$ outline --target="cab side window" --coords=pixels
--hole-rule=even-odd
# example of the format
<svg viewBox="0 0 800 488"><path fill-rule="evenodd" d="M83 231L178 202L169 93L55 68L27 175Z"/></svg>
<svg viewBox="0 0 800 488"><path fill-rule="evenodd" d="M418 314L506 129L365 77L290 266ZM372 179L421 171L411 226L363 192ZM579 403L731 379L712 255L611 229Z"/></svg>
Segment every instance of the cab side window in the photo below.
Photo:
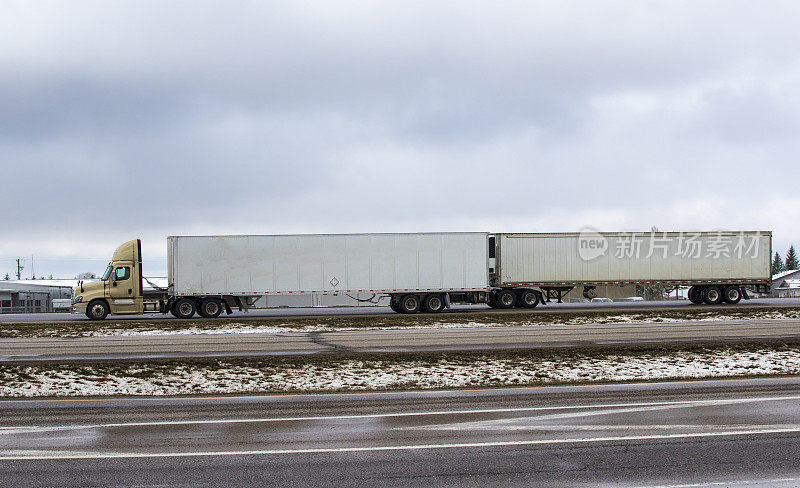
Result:
<svg viewBox="0 0 800 488"><path fill-rule="evenodd" d="M115 269L115 275L116 281L122 281L128 279L130 276L130 268L128 267L119 267Z"/></svg>

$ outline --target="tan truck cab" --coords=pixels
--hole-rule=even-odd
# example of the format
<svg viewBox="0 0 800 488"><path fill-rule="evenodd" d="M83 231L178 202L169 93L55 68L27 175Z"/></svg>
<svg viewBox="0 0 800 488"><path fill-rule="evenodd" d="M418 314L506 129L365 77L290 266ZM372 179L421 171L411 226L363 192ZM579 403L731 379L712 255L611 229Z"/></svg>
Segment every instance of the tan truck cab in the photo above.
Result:
<svg viewBox="0 0 800 488"><path fill-rule="evenodd" d="M143 299L143 279L141 271L141 240L135 239L124 243L116 250L110 263L99 281L88 283L80 282L74 293L73 312L83 312L91 319L100 320L111 314L140 314L144 312Z"/></svg>

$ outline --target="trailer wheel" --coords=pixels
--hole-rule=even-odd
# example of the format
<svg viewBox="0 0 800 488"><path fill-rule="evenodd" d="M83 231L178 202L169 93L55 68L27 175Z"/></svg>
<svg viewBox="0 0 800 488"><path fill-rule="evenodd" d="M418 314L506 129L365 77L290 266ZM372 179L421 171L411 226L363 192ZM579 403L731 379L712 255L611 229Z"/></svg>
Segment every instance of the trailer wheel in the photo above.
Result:
<svg viewBox="0 0 800 488"><path fill-rule="evenodd" d="M724 299L722 291L719 286L712 286L706 287L703 293L704 302L709 305L717 305L721 303Z"/></svg>
<svg viewBox="0 0 800 488"><path fill-rule="evenodd" d="M396 301L392 298L391 300L390 298L389 306L391 310L397 313L401 313L399 309Z"/></svg>
<svg viewBox="0 0 800 488"><path fill-rule="evenodd" d="M106 318L109 313L109 308L104 300L96 299L89 303L86 309L86 314L89 319L94 320L102 320Z"/></svg>
<svg viewBox="0 0 800 488"><path fill-rule="evenodd" d="M694 304L702 304L704 299L703 298L703 288L699 286L691 286L688 292L687 297L690 302Z"/></svg>
<svg viewBox="0 0 800 488"><path fill-rule="evenodd" d="M423 301L422 306L425 312L430 313L438 313L442 311L445 307L445 303L442 295L436 294L430 294L425 297Z"/></svg>
<svg viewBox="0 0 800 488"><path fill-rule="evenodd" d="M174 304L172 312L174 316L180 319L186 319L191 318L194 314L196 310L196 306L193 300L186 298L182 298Z"/></svg>
<svg viewBox="0 0 800 488"><path fill-rule="evenodd" d="M398 308L401 313L411 314L419 312L421 305L419 298L415 295L404 295L398 303Z"/></svg>
<svg viewBox="0 0 800 488"><path fill-rule="evenodd" d="M497 294L496 298L496 302L497 308L506 309L513 308L516 303L517 299L515 292L512 290L508 289L506 290L502 290Z"/></svg>
<svg viewBox="0 0 800 488"><path fill-rule="evenodd" d="M520 290L518 298L518 305L525 308L535 308L538 304L539 300L538 295L534 290Z"/></svg>
<svg viewBox="0 0 800 488"><path fill-rule="evenodd" d="M221 314L222 310L222 306L219 300L212 298L205 298L201 303L198 312L202 317L207 318L216 318Z"/></svg>
<svg viewBox="0 0 800 488"><path fill-rule="evenodd" d="M740 287L735 285L728 285L724 290L723 296L726 303L731 304L737 304L742 298L742 292Z"/></svg>

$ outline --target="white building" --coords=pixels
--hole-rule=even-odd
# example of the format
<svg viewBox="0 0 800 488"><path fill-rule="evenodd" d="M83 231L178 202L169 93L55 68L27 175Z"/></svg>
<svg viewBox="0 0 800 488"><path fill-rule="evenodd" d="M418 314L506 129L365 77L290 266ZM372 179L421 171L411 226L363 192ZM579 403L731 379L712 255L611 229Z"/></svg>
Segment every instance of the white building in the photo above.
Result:
<svg viewBox="0 0 800 488"><path fill-rule="evenodd" d="M771 296L776 297L800 297L800 270L789 270L773 275L772 279Z"/></svg>
<svg viewBox="0 0 800 488"><path fill-rule="evenodd" d="M72 299L74 285L63 280L30 280L10 281L1 280L0 285L0 313L25 313L48 312L53 311L52 299Z"/></svg>

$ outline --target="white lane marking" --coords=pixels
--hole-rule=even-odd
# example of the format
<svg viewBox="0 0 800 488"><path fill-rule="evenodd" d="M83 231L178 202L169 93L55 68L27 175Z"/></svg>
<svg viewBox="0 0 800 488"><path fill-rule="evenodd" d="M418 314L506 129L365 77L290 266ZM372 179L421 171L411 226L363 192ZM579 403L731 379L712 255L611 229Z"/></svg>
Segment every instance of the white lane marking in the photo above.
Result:
<svg viewBox="0 0 800 488"><path fill-rule="evenodd" d="M532 421L542 421L578 418L593 416L613 415L627 413L635 413L670 409L693 408L707 406L702 404L685 403L687 404L675 404L645 405L629 407L610 407L606 409L594 409L586 411L568 412L522 417L517 417L502 419L493 419L468 422L447 422L439 424L427 424L423 428L427 429L434 428L440 430L454 430L473 429L477 430L512 429L537 429L542 426L520 425L520 423L528 423ZM712 406L719 406L746 403L752 399L717 400ZM402 429L412 430L422 428L416 426L402 427Z"/></svg>
<svg viewBox="0 0 800 488"><path fill-rule="evenodd" d="M461 443L350 447L267 450L175 452L149 453L115 452L74 452L41 454L41 450L32 451L31 455L19 454L20 450L8 451L0 451L0 460L43 460L78 459L146 458L225 456L268 455L334 453L414 450L519 446L582 443L615 442L645 440L657 440L720 437L800 432L799 428L775 428L771 429L747 430L735 432L710 432L675 434L663 434L585 438L555 439Z"/></svg>
<svg viewBox="0 0 800 488"><path fill-rule="evenodd" d="M103 428L192 425L287 422L345 420L451 415L464 415L566 410L598 410L614 408L652 409L705 406L716 406L749 403L794 400L800 400L800 394L789 396L677 401L581 405L522 407L487 409L404 412L327 416L289 417L238 419L185 420L94 424L80 424L57 426L12 426L0 427L0 435L11 434L71 430ZM553 418L561 416L570 417L592 414L590 412L555 414Z"/></svg>
<svg viewBox="0 0 800 488"><path fill-rule="evenodd" d="M748 485L763 484L772 485L778 483L784 483L800 481L800 478L776 478L778 479L756 480L744 480L722 481L703 482L699 483L660 485L643 485L635 488L697 488L717 486Z"/></svg>

